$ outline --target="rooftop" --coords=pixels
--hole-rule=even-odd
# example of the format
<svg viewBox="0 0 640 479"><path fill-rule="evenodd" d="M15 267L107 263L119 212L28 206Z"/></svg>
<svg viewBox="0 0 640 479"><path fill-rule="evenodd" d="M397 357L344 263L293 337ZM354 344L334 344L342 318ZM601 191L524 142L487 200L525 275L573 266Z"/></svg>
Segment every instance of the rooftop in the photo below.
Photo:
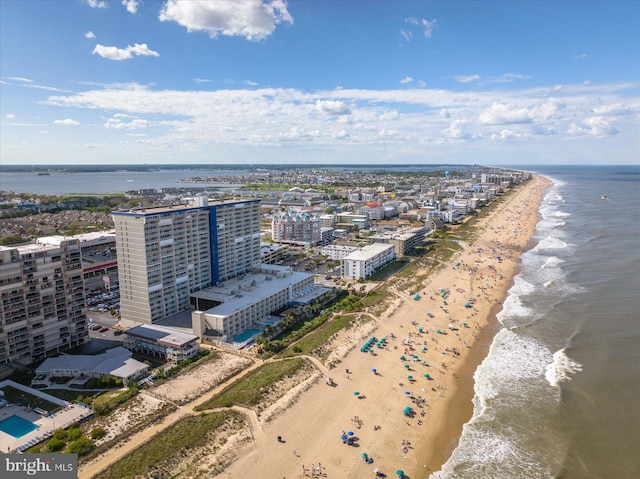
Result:
<svg viewBox="0 0 640 479"><path fill-rule="evenodd" d="M344 258L344 260L366 261L379 254L389 249L394 249L394 246L391 244L377 243L373 243L365 246L359 250L354 251Z"/></svg>
<svg viewBox="0 0 640 479"><path fill-rule="evenodd" d="M154 341L165 346L180 348L198 340L198 336L169 328L150 324L141 324L124 332L129 336L131 336Z"/></svg>

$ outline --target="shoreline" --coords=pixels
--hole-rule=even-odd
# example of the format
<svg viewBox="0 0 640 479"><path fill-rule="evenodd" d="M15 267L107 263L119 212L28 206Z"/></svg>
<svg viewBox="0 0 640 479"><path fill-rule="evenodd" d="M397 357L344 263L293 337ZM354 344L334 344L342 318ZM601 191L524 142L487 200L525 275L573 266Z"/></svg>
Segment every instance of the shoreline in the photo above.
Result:
<svg viewBox="0 0 640 479"><path fill-rule="evenodd" d="M358 344L373 336L387 339L387 346L365 355L357 347L347 354L332 375L337 384L333 389L319 382L280 415L262 424L265 439L237 448L235 460L220 477L305 477L303 470L312 464L322 463L324 477L368 477L376 468L391 478L396 470L403 470L407 478L419 479L439 470L456 446L465 423L472 417L474 388L473 374L485 357L499 325L496 316L519 269L519 258L529 245L537 223L539 204L550 181L539 175L534 175L533 180L508 197L504 203L478 222L478 236L429 277L419 289L421 300L413 301L414 291L394 291L401 303L392 316L379 320L373 333L352 340ZM357 447L347 446L340 441L341 431L353 430ZM401 414L406 405L415 410L409 417ZM439 296L439 287L450 291L445 300ZM272 439L282 435L283 444ZM409 356L409 360L401 361L399 355ZM427 312L434 313L432 318L425 317Z"/></svg>

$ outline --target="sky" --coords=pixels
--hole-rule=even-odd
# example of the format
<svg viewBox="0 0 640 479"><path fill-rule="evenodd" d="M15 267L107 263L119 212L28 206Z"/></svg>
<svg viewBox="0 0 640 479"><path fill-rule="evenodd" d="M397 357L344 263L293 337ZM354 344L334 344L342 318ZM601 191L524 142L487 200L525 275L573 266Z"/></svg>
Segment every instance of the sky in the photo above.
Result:
<svg viewBox="0 0 640 479"><path fill-rule="evenodd" d="M640 164L640 1L528 1L204 0L28 0L0 0L0 164L320 164Z"/></svg>

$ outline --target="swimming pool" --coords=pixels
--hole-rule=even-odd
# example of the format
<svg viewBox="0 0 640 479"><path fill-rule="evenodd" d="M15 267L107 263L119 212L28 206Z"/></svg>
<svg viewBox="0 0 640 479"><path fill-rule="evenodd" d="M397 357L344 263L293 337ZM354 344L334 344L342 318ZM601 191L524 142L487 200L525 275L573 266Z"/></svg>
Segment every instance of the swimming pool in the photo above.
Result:
<svg viewBox="0 0 640 479"><path fill-rule="evenodd" d="M1 421L0 422L0 431L7 433L15 438L19 438L35 430L39 427L31 422L20 417L15 415L13 415Z"/></svg>
<svg viewBox="0 0 640 479"><path fill-rule="evenodd" d="M249 329L244 331L238 335L233 338L233 342L240 343L244 342L250 339L251 339L251 337L261 333L261 329L252 328L254 329Z"/></svg>

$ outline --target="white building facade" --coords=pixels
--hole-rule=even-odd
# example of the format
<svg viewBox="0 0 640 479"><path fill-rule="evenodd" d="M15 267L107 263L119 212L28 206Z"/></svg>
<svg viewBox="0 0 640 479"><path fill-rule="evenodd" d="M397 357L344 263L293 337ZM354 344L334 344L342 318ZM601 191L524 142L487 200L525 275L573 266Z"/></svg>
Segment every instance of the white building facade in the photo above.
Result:
<svg viewBox="0 0 640 479"><path fill-rule="evenodd" d="M395 249L393 244L374 243L366 246L358 250L351 253L342 259L342 277L353 280L366 279L372 275L378 269L395 259Z"/></svg>
<svg viewBox="0 0 640 479"><path fill-rule="evenodd" d="M259 200L242 200L210 201L205 197L197 197L192 204L116 212L112 214L115 227L121 301L121 315L126 319L147 323L152 323L167 316L190 308L190 293L245 273L260 261Z"/></svg>

